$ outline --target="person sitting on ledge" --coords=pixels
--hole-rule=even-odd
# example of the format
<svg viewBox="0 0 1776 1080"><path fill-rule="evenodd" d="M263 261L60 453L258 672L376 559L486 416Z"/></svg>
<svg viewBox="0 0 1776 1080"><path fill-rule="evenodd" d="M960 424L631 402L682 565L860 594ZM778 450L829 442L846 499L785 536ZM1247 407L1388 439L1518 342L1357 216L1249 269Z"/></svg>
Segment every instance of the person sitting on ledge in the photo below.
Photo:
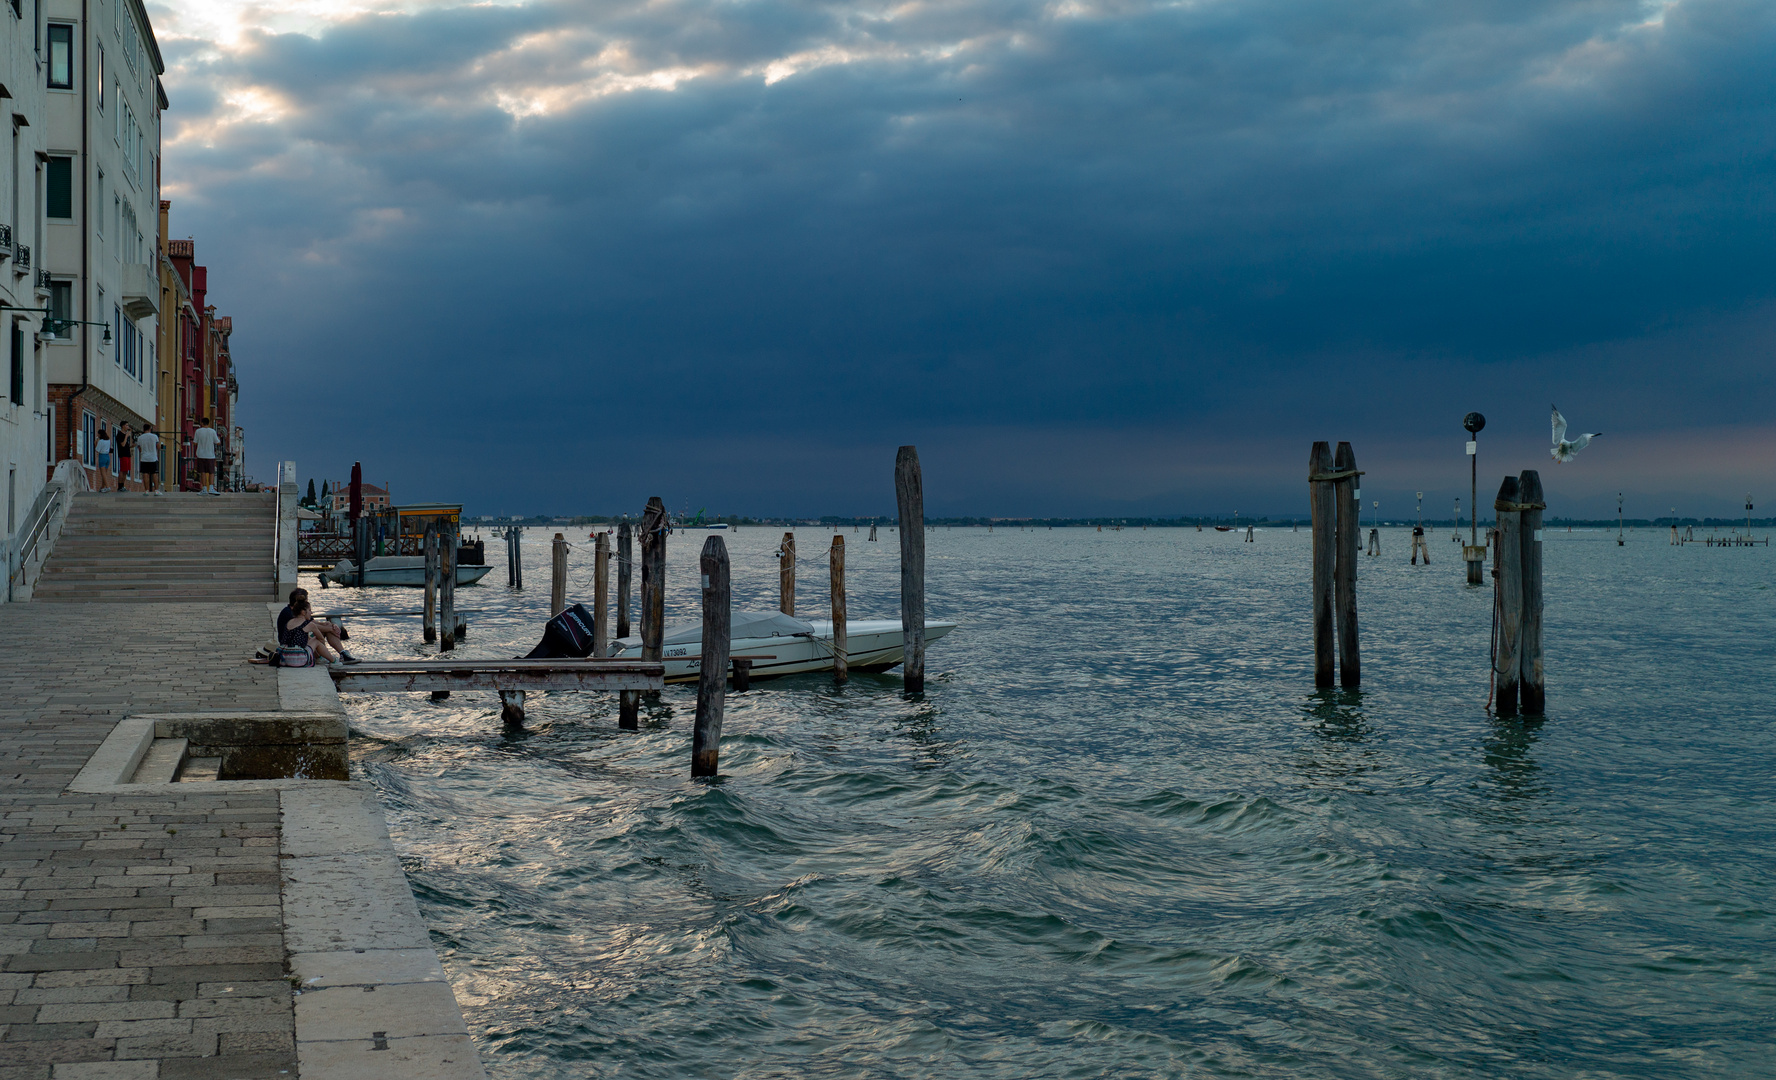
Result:
<svg viewBox="0 0 1776 1080"><path fill-rule="evenodd" d="M305 634L319 638L323 647L338 654L346 664L356 664L360 661L341 645L346 636L343 627L336 622L315 618L309 605L307 589L296 588L291 591L288 604L280 613L277 620L278 643L286 645L285 636L289 626L306 618L304 627Z"/></svg>

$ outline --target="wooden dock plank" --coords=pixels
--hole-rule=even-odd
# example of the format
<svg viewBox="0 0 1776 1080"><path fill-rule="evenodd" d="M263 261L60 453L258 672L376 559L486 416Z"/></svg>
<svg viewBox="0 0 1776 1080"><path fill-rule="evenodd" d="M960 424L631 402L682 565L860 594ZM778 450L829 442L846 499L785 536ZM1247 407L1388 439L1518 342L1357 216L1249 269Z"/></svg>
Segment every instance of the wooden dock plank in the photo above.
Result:
<svg viewBox="0 0 1776 1080"><path fill-rule="evenodd" d="M365 693L450 690L576 690L588 691L661 690L664 684L664 665L658 662L603 659L573 660L480 660L454 659L437 661L405 661L371 662L328 669L340 693Z"/></svg>

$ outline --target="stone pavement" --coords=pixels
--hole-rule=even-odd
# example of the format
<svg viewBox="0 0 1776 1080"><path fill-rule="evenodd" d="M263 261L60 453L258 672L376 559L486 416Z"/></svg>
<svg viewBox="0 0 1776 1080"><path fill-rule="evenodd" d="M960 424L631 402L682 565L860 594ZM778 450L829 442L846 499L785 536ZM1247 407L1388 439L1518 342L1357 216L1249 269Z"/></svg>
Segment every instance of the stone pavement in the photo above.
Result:
<svg viewBox="0 0 1776 1080"><path fill-rule="evenodd" d="M0 1080L130 1080L295 1077L294 1020L281 910L279 797L277 791L136 795L65 794L66 786L125 713L277 710L277 672L245 663L253 647L268 635L264 603L0 605Z"/></svg>

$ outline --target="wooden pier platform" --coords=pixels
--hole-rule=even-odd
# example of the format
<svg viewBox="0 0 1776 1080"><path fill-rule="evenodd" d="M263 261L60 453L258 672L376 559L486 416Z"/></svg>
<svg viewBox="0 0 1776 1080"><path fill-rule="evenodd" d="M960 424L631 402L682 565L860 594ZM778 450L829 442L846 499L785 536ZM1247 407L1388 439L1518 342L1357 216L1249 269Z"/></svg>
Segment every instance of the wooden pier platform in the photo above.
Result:
<svg viewBox="0 0 1776 1080"><path fill-rule="evenodd" d="M657 691L664 688L664 664L624 659L542 659L478 660L454 659L374 662L328 668L338 693L369 693L470 690L505 691L557 690L608 691Z"/></svg>

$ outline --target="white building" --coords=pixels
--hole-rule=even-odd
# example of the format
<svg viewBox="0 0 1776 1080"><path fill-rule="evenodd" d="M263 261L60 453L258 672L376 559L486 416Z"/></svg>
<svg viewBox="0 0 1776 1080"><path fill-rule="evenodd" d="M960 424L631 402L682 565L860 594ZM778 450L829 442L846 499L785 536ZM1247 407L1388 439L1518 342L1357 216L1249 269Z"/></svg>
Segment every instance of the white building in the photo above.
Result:
<svg viewBox="0 0 1776 1080"><path fill-rule="evenodd" d="M32 309L43 308L49 292L37 289L45 232L43 208L47 141L45 27L41 18L34 29L31 17L39 9L28 1L0 0L0 116L7 118L5 156L0 161L0 306L0 352L7 369L7 381L0 385L0 496L0 547L8 580L0 583L0 603L8 599L19 547L32 526L33 513L52 461L44 346L38 341L42 315Z"/></svg>
<svg viewBox="0 0 1776 1080"><path fill-rule="evenodd" d="M23 0L29 10L43 10L41 76L48 121L42 168L44 236L40 264L48 273L48 302L58 333L44 346L56 458L78 457L92 470L97 432L127 421L135 432L156 418L159 281L156 248L159 205L160 116L167 102L159 79L165 67L141 0Z"/></svg>

